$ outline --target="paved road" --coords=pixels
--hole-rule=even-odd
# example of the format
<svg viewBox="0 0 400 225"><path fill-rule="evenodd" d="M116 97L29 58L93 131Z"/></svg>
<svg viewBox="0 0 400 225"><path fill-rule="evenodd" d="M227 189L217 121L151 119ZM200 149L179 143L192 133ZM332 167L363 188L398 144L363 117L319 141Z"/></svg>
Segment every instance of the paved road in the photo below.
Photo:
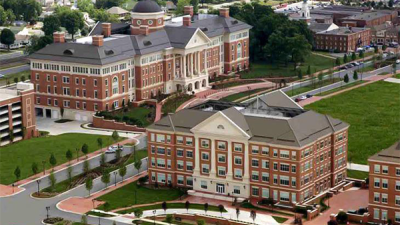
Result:
<svg viewBox="0 0 400 225"><path fill-rule="evenodd" d="M24 55L23 51L16 51L9 53L5 54L1 54L0 57L0 61L3 60L15 58L19 57Z"/></svg>
<svg viewBox="0 0 400 225"><path fill-rule="evenodd" d="M41 225L41 221L46 217L46 207L50 205L50 209L49 213L51 217L58 216L69 220L80 221L81 215L61 211L56 208L56 204L61 201L70 197L77 196L83 197L87 196L88 192L83 185L69 191L59 196L49 199L35 199L29 196L33 193L37 191L37 183L34 181L21 186L27 190L13 196L5 198L0 198L0 225ZM92 193L96 192L104 188L104 185L99 177L93 181L93 186ZM58 182L68 179L67 170L62 170L55 173L56 178ZM131 163L127 168L127 174L124 178L128 178L137 174L138 172ZM100 156L97 156L90 159L89 163L91 168L99 167L100 161ZM82 163L78 163L73 166L73 176L77 175L81 173L83 168ZM40 189L42 189L49 186L49 180L47 176L40 179ZM147 142L145 136L141 136L137 150L145 147ZM92 217L88 217L89 224L98 224L98 218ZM141 172L147 169L147 158L142 160ZM111 225L113 221L109 219L101 219L101 224L107 225ZM119 175L115 176L111 173L111 181L114 182L114 178L118 182L122 180ZM114 153L106 156L107 162L115 158ZM123 149L122 156L130 153L128 149Z"/></svg>
<svg viewBox="0 0 400 225"><path fill-rule="evenodd" d="M6 75L11 74L17 73L29 70L30 69L30 65L21 65L23 66L19 66L6 69L0 70L0 74Z"/></svg>

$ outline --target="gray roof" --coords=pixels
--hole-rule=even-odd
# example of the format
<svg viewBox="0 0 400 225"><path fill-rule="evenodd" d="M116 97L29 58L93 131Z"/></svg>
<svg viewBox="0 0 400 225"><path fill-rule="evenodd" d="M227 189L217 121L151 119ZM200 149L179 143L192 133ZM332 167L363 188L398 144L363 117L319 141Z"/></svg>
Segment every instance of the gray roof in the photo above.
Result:
<svg viewBox="0 0 400 225"><path fill-rule="evenodd" d="M386 162L394 162L399 164L400 166L400 141L397 142L388 148L383 150L380 152L370 157L369 159L374 160Z"/></svg>
<svg viewBox="0 0 400 225"><path fill-rule="evenodd" d="M130 24L126 23L111 23L111 34L130 34ZM89 36L98 35L103 35L102 24L102 22L98 22L94 27L89 34Z"/></svg>
<svg viewBox="0 0 400 225"><path fill-rule="evenodd" d="M129 37L131 38L136 54L141 55L142 55L163 50L163 49L171 47L171 45L167 32L164 30L160 30L158 31L149 33L148 35L130 35Z"/></svg>
<svg viewBox="0 0 400 225"><path fill-rule="evenodd" d="M171 46L178 48L184 48L190 40L196 31L197 29L198 28L181 26L179 27L167 27L169 26L165 27L165 31L167 32L169 40L171 44Z"/></svg>
<svg viewBox="0 0 400 225"><path fill-rule="evenodd" d="M199 28L209 37L213 37L221 35L225 33L229 33L238 31L240 30L249 29L253 28L251 26L243 22L231 17L226 18L224 17L213 15L203 15L199 14L201 15L196 15L193 17L193 21L191 25L191 27L195 27Z"/></svg>
<svg viewBox="0 0 400 225"><path fill-rule="evenodd" d="M161 8L155 1L151 0L141 0L136 4L132 10L132 12L139 13L150 13L161 12L162 10Z"/></svg>
<svg viewBox="0 0 400 225"><path fill-rule="evenodd" d="M107 10L108 13L113 14L117 14L117 15L129 13L128 11L120 7L115 6L113 7L112 7L108 9Z"/></svg>
<svg viewBox="0 0 400 225"><path fill-rule="evenodd" d="M369 28L353 27L340 27L337 29L331 29L333 30L319 32L318 34L342 35L349 35L363 31L368 30L369 30Z"/></svg>
<svg viewBox="0 0 400 225"><path fill-rule="evenodd" d="M244 114L234 107L220 111L229 118L250 136L250 141L255 141L295 147L301 147L311 143L324 136L348 127L349 125L337 119L311 111L307 111L291 118L282 118L268 117L248 115ZM203 121L216 113L215 111L206 111L190 109L183 109L171 115L164 117L160 120L149 126L148 129L153 129L165 131L191 133L190 129L201 123Z"/></svg>
<svg viewBox="0 0 400 225"><path fill-rule="evenodd" d="M268 106L273 107L280 107L289 108L302 109L302 107L301 107L297 104L290 98L284 93L280 90L277 90L258 97L258 99L264 103ZM253 104L256 103L257 99L255 99L254 101L253 99Z"/></svg>
<svg viewBox="0 0 400 225"><path fill-rule="evenodd" d="M321 23L314 23L316 22L309 24L309 29L314 32L316 33L324 31L325 31L333 24Z"/></svg>

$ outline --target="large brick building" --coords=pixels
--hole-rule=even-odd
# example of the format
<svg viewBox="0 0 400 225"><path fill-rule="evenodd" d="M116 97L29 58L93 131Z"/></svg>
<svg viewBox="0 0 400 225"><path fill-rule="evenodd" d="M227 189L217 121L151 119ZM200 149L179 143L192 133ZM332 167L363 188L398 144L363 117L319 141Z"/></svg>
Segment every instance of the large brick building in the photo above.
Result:
<svg viewBox="0 0 400 225"><path fill-rule="evenodd" d="M88 37L80 39L76 42L66 43L63 33L54 33L54 44L49 45L30 56L31 66L31 81L35 84L37 114L47 117L60 118L60 112L64 111L64 117L79 120L90 121L94 111L118 108L130 101L140 101L152 98L160 93L168 94L180 90L192 93L209 88L208 79L212 76L248 68L249 62L249 32L250 26L229 16L229 9L220 8L220 15L193 15L193 6L185 6L185 16L174 18L170 21L164 21L164 13L158 4L151 0L144 0L137 3L132 11L132 19L130 24L124 23L115 24L105 23L98 23Z"/></svg>
<svg viewBox="0 0 400 225"><path fill-rule="evenodd" d="M290 206L302 202L339 184L345 179L346 175L348 124L334 118L311 111L304 110L281 91L275 91L247 104L210 101L189 109L185 109L169 115L148 127L148 169L151 183L190 188L199 196L216 195L255 199L257 200L271 198L277 203Z"/></svg>
<svg viewBox="0 0 400 225"><path fill-rule="evenodd" d="M389 219L395 224L400 224L400 141L390 147L385 149L369 158L368 161L370 169L369 176L369 205L370 221L378 223L386 223Z"/></svg>
<svg viewBox="0 0 400 225"><path fill-rule="evenodd" d="M12 141L14 142L21 140L25 137L27 139L37 135L36 124L36 119L34 113L34 93L33 84L21 82L10 86L5 86L0 89L0 146L6 145Z"/></svg>

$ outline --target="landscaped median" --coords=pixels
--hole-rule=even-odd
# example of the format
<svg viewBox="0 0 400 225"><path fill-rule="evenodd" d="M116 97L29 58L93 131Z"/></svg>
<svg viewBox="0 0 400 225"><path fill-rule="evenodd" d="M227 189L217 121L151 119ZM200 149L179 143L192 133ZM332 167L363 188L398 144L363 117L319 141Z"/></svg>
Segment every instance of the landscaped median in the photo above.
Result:
<svg viewBox="0 0 400 225"><path fill-rule="evenodd" d="M133 213L137 210L145 211L148 210L154 210L163 209L162 204L161 203L157 204L144 206L140 206L133 208L128 209L119 211L117 211L117 213L124 214ZM186 206L184 202L178 202L176 203L168 203L166 204L168 209L186 209ZM189 203L189 209L204 210L204 204ZM208 207L208 211L211 211L220 212L220 210L218 206L213 205L209 205ZM225 210L224 208L223 212L227 212L226 208Z"/></svg>

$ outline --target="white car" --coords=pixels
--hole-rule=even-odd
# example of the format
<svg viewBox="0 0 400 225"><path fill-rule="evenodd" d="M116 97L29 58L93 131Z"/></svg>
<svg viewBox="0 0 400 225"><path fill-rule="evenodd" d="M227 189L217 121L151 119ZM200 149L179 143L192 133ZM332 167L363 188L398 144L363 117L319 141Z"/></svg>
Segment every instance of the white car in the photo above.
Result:
<svg viewBox="0 0 400 225"><path fill-rule="evenodd" d="M116 145L112 146L109 146L107 150L104 152L108 154L114 153L118 150L118 146Z"/></svg>
<svg viewBox="0 0 400 225"><path fill-rule="evenodd" d="M396 64L400 64L400 59L397 59L396 62Z"/></svg>
<svg viewBox="0 0 400 225"><path fill-rule="evenodd" d="M307 97L303 95L303 96L298 97L300 98L298 99L303 100L307 99Z"/></svg>
<svg viewBox="0 0 400 225"><path fill-rule="evenodd" d="M4 76L6 75L1 74L0 73L0 78L6 77Z"/></svg>

